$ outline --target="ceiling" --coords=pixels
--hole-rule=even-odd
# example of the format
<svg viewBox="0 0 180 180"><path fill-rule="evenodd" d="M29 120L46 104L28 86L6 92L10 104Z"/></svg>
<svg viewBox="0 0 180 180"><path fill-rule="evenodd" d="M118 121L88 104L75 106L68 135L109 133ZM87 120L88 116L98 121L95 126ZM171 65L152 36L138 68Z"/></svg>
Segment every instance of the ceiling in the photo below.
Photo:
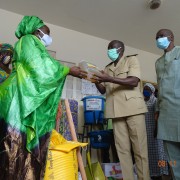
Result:
<svg viewBox="0 0 180 180"><path fill-rule="evenodd" d="M162 52L156 48L155 41L155 36L157 31L162 28L166 28L170 29L174 32L175 36L175 43L180 45L180 32L179 34L180 26L180 0L162 0L161 6L155 10L150 10L147 5L148 0L0 0L0 8L9 11L19 14L24 15L37 15L45 21L49 23L84 33L108 40L117 39L123 41L125 45L150 52L155 54L159 54Z"/></svg>

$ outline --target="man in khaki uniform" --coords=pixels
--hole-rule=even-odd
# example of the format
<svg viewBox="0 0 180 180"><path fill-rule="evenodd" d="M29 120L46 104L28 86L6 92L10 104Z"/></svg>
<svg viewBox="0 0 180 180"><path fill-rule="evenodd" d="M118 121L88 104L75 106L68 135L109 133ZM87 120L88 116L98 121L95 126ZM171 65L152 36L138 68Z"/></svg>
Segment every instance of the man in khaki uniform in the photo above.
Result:
<svg viewBox="0 0 180 180"><path fill-rule="evenodd" d="M147 110L143 97L140 91L140 68L138 60L135 55L123 57L124 49L124 43L118 40L114 40L109 43L108 48L108 56L113 62L107 65L105 69L99 76L99 74L95 74L96 86L102 94L106 93L106 118L112 118L115 141L116 148L121 165L123 177L126 180L134 180L133 169L133 165L131 151L131 144L134 153L138 176L138 180L149 180L148 154L147 151L147 140L145 122L145 118L144 114Z"/></svg>

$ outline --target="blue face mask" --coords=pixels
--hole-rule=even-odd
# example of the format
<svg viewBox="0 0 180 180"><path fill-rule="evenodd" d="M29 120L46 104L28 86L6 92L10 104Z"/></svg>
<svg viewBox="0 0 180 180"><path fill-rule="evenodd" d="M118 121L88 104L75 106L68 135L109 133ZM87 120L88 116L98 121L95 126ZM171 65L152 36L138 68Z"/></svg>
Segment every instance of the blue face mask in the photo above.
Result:
<svg viewBox="0 0 180 180"><path fill-rule="evenodd" d="M151 93L149 91L145 90L143 92L144 97L150 97L151 95Z"/></svg>
<svg viewBox="0 0 180 180"><path fill-rule="evenodd" d="M116 61L119 56L120 52L118 53L117 54L117 50L121 48L122 47L118 48L109 49L107 53L109 58L113 61Z"/></svg>
<svg viewBox="0 0 180 180"><path fill-rule="evenodd" d="M161 37L163 38L159 38L156 40L156 44L158 48L163 49L167 49L170 44L170 40L169 42L168 37Z"/></svg>

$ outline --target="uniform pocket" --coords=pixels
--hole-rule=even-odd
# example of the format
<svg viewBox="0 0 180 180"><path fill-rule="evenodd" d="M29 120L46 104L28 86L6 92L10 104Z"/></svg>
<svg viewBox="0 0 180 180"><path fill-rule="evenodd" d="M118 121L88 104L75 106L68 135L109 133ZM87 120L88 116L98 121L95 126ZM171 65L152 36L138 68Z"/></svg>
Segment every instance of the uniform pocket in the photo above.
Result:
<svg viewBox="0 0 180 180"><path fill-rule="evenodd" d="M128 91L126 93L125 91L125 96L127 101L135 108L144 108L144 103L145 105L144 100L142 93L137 91L130 91L132 92Z"/></svg>
<svg viewBox="0 0 180 180"><path fill-rule="evenodd" d="M134 91L128 92L129 91L125 92L126 100L128 100L132 98L142 98L143 100L143 96L141 92Z"/></svg>
<svg viewBox="0 0 180 180"><path fill-rule="evenodd" d="M115 77L122 78L126 78L129 71L128 69L122 69L120 70L115 72Z"/></svg>

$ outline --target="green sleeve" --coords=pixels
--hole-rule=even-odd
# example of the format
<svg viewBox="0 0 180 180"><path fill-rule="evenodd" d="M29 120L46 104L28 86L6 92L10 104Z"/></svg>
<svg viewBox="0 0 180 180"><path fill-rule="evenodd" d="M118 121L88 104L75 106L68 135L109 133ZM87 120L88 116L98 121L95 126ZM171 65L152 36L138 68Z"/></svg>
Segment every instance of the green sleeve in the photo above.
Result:
<svg viewBox="0 0 180 180"><path fill-rule="evenodd" d="M64 76L65 76L69 74L70 68L66 66L64 66L64 71L63 72Z"/></svg>

